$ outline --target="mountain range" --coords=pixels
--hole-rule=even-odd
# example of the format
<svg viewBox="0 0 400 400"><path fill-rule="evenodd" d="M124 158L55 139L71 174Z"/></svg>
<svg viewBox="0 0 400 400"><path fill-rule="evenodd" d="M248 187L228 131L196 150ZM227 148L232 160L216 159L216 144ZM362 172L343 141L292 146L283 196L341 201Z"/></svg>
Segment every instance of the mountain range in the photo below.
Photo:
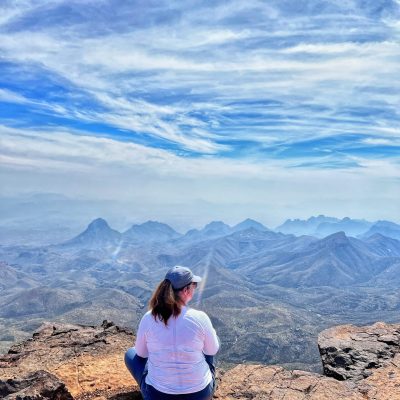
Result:
<svg viewBox="0 0 400 400"><path fill-rule="evenodd" d="M307 220L293 219L295 220L289 219L279 226L275 228L275 231L281 232L286 234L305 235L310 235L321 238L340 231L344 232L349 236L359 237L361 236L366 237L370 236L374 233L380 233L386 236L393 237L399 239L400 237L400 225L394 223L389 221L382 221L372 222L364 220L354 219L347 217L341 219L320 215L317 217L311 217Z"/></svg>
<svg viewBox="0 0 400 400"><path fill-rule="evenodd" d="M59 244L44 246L0 246L0 273L3 278L0 284L0 346L7 347L12 341L21 339L47 319L65 322L91 324L103 319L112 319L120 324L136 326L140 317L146 310L146 305L153 289L162 278L169 267L178 264L188 266L204 278L204 284L199 289L193 305L208 312L223 342L221 360L228 364L246 361L282 364L291 367L319 370L318 352L314 345L318 331L337 323L368 323L380 318L389 322L396 321L400 307L399 279L400 261L400 241L394 237L399 226L394 223L378 223L367 226L364 221L334 220L320 216L306 221L287 222L285 228L307 226L315 231L323 224L352 227L363 225L366 231L353 238L341 230L322 238L311 235L298 235L271 230L256 221L248 219L234 226L230 226L220 221L211 222L203 228L182 234L165 224L152 221L134 225L123 233L111 228L104 219L98 218L92 221L82 233ZM265 343L265 350L262 354L257 351L257 343ZM391 233L392 237L385 236L382 232Z"/></svg>
<svg viewBox="0 0 400 400"><path fill-rule="evenodd" d="M184 234L179 233L167 224L154 221L148 221L144 223L132 225L129 229L122 233L112 229L104 219L98 218L92 221L84 232L62 244L73 247L80 244L91 247L114 245L121 242L130 243L166 242L177 238L186 242L191 242L221 237L238 232L250 229L260 232L272 232L298 236L313 236L317 238L323 238L338 232L343 232L347 235L366 239L376 233L396 239L400 239L400 225L389 221L379 221L375 223L364 220L356 220L346 217L340 220L336 218L321 216L312 217L307 220L288 220L283 224L272 230L252 219L247 219L233 226L228 225L221 221L212 221L200 229L192 229Z"/></svg>

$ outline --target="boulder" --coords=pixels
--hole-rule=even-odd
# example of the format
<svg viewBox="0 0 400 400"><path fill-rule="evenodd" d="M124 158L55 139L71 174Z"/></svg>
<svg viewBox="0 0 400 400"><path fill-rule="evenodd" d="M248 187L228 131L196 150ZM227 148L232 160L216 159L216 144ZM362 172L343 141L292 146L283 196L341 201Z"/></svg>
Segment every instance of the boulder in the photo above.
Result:
<svg viewBox="0 0 400 400"><path fill-rule="evenodd" d="M73 400L72 396L66 388L65 384L62 382L55 376L44 370L40 370L20 378L4 380L0 380L0 398L7 400Z"/></svg>
<svg viewBox="0 0 400 400"><path fill-rule="evenodd" d="M75 397L96 392L106 393L114 390L129 391L135 387L134 381L124 364L124 355L126 350L134 344L135 337L132 331L118 326L108 321L103 321L101 326L86 326L56 323L45 323L34 333L32 338L11 347L7 355L0 356L0 379L6 380L10 378L23 376L41 369L49 372L64 382L71 394Z"/></svg>
<svg viewBox="0 0 400 400"><path fill-rule="evenodd" d="M323 370L325 375L340 380L347 380L358 381L366 378L371 375L376 369L384 366L391 362L395 355L400 352L400 324L388 324L380 322L370 326L363 326L359 327L351 325L338 326L325 330L318 335L318 345L323 365Z"/></svg>

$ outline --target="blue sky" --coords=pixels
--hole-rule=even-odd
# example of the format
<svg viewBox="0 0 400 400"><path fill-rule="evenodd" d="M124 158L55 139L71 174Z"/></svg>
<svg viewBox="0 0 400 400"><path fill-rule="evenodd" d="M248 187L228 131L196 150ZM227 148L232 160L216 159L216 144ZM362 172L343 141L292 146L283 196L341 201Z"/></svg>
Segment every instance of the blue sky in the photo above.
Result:
<svg viewBox="0 0 400 400"><path fill-rule="evenodd" d="M400 1L386 0L158 1L10 1L0 2L0 149L4 195L44 192L60 193L73 197L127 201L133 206L126 213L141 209L137 219L153 218L202 222L215 217L231 221L250 216L274 224L283 218L319 214L400 220L398 204L400 176Z"/></svg>

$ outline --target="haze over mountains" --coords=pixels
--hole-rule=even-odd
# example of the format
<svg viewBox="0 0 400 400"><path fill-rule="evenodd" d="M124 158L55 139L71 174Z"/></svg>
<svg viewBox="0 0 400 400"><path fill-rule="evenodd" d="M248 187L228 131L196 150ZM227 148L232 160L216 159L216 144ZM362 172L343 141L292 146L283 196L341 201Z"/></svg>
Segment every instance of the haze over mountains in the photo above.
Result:
<svg viewBox="0 0 400 400"><path fill-rule="evenodd" d="M388 221L382 221L372 222L364 220L351 219L347 217L341 219L320 215L317 217L311 217L307 220L303 220L297 219L293 220L289 219L283 224L277 227L276 230L283 233L299 235L310 235L318 237L324 237L336 232L342 231L351 236L358 236L363 235L367 237L374 233L378 233L387 234L392 229L389 236L395 235L399 239L399 225L393 223Z"/></svg>
<svg viewBox="0 0 400 400"><path fill-rule="evenodd" d="M231 226L221 221L213 221L204 226L202 229L191 229L184 234L179 233L165 223L150 221L140 224L134 224L129 229L122 233L110 228L109 224L102 218L97 218L90 223L85 231L69 242L77 244L82 240L91 240L88 236L95 236L99 235L104 240L112 242L117 242L122 240L125 242L140 242L142 243L147 241L162 242L174 239L184 239L197 240L201 238L225 236L237 232L252 229L262 232L274 232L299 236L306 235L322 238L338 232L344 232L347 236L362 237L367 238L376 233L399 239L400 237L400 225L389 221L383 221L371 222L364 220L351 219L347 217L341 219L320 215L317 217L311 217L306 220L295 219L295 220L288 219L281 225L274 229L270 229L259 222L249 218L233 226Z"/></svg>
<svg viewBox="0 0 400 400"><path fill-rule="evenodd" d="M103 319L113 320L118 323L135 327L146 307L151 292L169 267L178 264L186 265L204 277L204 285L200 287L193 305L208 311L223 342L221 360L230 363L253 361L314 369L319 369L319 359L314 339L321 329L335 324L349 322L366 324L376 320L397 321L400 308L400 256L399 225L388 221L373 223L362 220L341 219L319 216L304 220L288 220L274 231L256 221L248 219L234 226L230 226L220 221L213 221L201 229L193 229L183 234L163 223L151 221L134 225L123 232L114 229L102 218L94 219L82 233L61 243L46 246L0 245L0 289L0 339L5 349L12 341L24 337L46 319L77 323L96 324ZM327 236L320 238L323 232L330 232Z"/></svg>

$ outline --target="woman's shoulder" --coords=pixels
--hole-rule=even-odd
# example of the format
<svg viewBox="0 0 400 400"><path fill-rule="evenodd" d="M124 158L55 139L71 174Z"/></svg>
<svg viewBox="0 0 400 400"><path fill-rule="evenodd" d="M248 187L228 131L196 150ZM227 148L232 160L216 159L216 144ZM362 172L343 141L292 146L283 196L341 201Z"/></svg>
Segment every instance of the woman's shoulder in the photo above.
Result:
<svg viewBox="0 0 400 400"><path fill-rule="evenodd" d="M150 320L151 320L152 317L153 319L152 314L151 310L150 310L148 311L142 316L141 320L142 322L146 322Z"/></svg>
<svg viewBox="0 0 400 400"><path fill-rule="evenodd" d="M189 307L186 314L190 317L201 321L208 321L209 319L208 315L203 311L197 310Z"/></svg>

